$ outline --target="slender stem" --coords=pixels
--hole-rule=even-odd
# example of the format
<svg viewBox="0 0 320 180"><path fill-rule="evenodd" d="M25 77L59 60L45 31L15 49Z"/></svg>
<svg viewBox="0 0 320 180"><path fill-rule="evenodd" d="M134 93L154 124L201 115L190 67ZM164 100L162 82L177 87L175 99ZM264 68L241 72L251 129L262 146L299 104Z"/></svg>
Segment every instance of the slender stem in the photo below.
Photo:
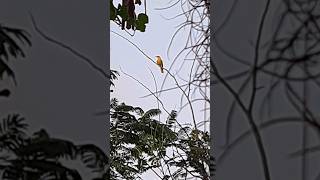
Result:
<svg viewBox="0 0 320 180"><path fill-rule="evenodd" d="M253 75L252 86L252 92L250 100L249 109L249 111L253 111L252 110L254 104L254 102L256 95L256 89L258 70L258 65L260 46L260 42L262 37L262 33L264 25L264 23L266 19L268 11L270 4L270 0L267 0L267 2L263 13L262 16L258 30L257 38L255 46L254 63L252 75Z"/></svg>
<svg viewBox="0 0 320 180"><path fill-rule="evenodd" d="M264 175L266 180L270 180L271 179L269 170L268 165L267 158L265 150L260 133L257 126L254 121L252 114L248 111L238 95L232 88L219 74L216 69L215 74L216 76L220 81L228 90L231 93L238 103L240 107L245 114L248 120L257 144L261 158L264 172Z"/></svg>
<svg viewBox="0 0 320 180"><path fill-rule="evenodd" d="M197 130L197 125L196 120L192 103L186 92L185 92L179 84L176 78L170 71L165 68L163 68L167 73L175 82L177 86L182 92L183 94L186 98L189 104L191 112L193 123L196 130ZM156 62L148 55L135 44L127 38L116 32L112 31L111 32L113 33L124 39L134 46L135 47L146 57L153 63L158 66ZM149 90L149 91L152 95L152 91Z"/></svg>

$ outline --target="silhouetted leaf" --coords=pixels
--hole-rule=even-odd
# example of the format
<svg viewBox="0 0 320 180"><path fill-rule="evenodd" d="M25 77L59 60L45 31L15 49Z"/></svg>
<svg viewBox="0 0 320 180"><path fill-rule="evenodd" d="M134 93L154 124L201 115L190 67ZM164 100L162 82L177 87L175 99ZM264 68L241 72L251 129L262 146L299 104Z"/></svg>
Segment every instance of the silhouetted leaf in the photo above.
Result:
<svg viewBox="0 0 320 180"><path fill-rule="evenodd" d="M7 89L2 90L0 92L0 96L9 97L10 93L11 92Z"/></svg>

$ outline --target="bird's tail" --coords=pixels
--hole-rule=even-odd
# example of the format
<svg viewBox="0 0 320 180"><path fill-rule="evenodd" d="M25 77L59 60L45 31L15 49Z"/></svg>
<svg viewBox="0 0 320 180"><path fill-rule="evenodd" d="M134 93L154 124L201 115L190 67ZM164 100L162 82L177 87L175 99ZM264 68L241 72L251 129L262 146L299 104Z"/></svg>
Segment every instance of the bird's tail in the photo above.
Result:
<svg viewBox="0 0 320 180"><path fill-rule="evenodd" d="M161 69L161 73L164 73L163 68L162 66Z"/></svg>

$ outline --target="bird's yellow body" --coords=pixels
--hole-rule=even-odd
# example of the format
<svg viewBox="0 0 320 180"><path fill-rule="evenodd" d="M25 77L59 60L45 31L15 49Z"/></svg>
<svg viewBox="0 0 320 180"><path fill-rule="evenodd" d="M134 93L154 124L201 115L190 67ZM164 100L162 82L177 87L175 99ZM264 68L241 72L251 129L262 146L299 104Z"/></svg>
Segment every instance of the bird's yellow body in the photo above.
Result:
<svg viewBox="0 0 320 180"><path fill-rule="evenodd" d="M156 56L156 62L159 67L160 67L161 71L162 74L163 72L163 62L160 56Z"/></svg>

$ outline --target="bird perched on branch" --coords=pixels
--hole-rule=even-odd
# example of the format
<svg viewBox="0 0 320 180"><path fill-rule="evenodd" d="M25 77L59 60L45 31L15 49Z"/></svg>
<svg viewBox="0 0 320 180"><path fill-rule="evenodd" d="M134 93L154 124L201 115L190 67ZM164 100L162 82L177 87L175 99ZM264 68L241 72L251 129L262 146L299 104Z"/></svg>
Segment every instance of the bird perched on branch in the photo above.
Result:
<svg viewBox="0 0 320 180"><path fill-rule="evenodd" d="M161 73L163 73L163 62L160 56L156 56L156 61L157 65L161 68Z"/></svg>

